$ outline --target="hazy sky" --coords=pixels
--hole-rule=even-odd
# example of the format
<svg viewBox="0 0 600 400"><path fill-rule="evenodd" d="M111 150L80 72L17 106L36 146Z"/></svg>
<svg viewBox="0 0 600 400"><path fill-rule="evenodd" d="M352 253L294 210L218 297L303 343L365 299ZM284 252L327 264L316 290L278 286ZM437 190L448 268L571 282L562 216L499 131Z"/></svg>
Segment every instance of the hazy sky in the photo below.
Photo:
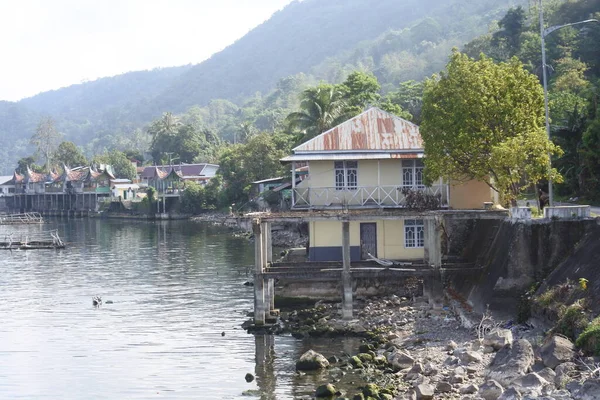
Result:
<svg viewBox="0 0 600 400"><path fill-rule="evenodd" d="M48 90L129 71L198 63L227 46L264 21L293 0L0 0L0 100L16 100Z"/></svg>

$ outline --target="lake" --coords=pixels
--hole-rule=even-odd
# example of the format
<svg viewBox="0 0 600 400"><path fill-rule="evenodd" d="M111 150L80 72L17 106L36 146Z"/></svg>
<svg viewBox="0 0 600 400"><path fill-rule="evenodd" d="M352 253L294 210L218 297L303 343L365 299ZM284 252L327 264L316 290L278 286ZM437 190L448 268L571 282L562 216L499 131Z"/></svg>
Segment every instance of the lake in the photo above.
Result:
<svg viewBox="0 0 600 400"><path fill-rule="evenodd" d="M324 378L318 375L297 376L294 370L295 360L310 347L328 356L342 351L353 352L356 342L351 340L300 341L288 336L251 336L240 328L252 306L253 289L242 284L251 278L254 246L245 239L234 237L224 228L185 221L158 222L84 219L55 219L42 226L0 226L0 238L11 232L36 232L57 228L67 248L63 250L1 251L0 261L0 398L15 399L292 399L310 395ZM100 295L105 303L97 309L92 304L93 295ZM247 372L256 374L256 380L249 384L243 379ZM250 397L241 393L255 390Z"/></svg>

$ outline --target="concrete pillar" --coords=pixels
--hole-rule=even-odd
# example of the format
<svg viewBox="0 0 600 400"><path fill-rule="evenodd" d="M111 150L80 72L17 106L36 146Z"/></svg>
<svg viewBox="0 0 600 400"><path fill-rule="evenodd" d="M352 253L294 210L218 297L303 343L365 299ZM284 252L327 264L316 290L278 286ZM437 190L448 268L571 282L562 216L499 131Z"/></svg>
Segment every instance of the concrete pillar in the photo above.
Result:
<svg viewBox="0 0 600 400"><path fill-rule="evenodd" d="M349 221L342 221L342 257L343 261L342 282L342 318L345 320L351 320L353 317L353 307L352 278L350 270L351 263L350 250L350 225Z"/></svg>
<svg viewBox="0 0 600 400"><path fill-rule="evenodd" d="M271 221L266 223L266 228L264 233L265 237L266 259L266 267L268 267L273 261L272 233L272 225ZM274 279L269 279L267 283L267 291L268 295L267 300L268 304L268 308L271 312L275 309L275 294Z"/></svg>
<svg viewBox="0 0 600 400"><path fill-rule="evenodd" d="M253 229L255 244L255 263L254 286L254 320L256 325L265 325L265 319L266 309L265 300L265 295L264 280L262 275L264 266L263 259L263 240L262 225L258 219L253 222Z"/></svg>
<svg viewBox="0 0 600 400"><path fill-rule="evenodd" d="M262 268L263 272L268 271L269 261L268 256L269 252L271 231L271 224L267 222L261 222L262 241L261 256ZM267 318L270 314L272 309L272 303L274 303L271 298L274 297L274 285L269 284L273 280L269 279L264 281L265 291L265 311Z"/></svg>
<svg viewBox="0 0 600 400"><path fill-rule="evenodd" d="M424 246L424 259L425 263L436 269L442 268L442 250L441 229L441 225L438 217L431 217L424 220Z"/></svg>

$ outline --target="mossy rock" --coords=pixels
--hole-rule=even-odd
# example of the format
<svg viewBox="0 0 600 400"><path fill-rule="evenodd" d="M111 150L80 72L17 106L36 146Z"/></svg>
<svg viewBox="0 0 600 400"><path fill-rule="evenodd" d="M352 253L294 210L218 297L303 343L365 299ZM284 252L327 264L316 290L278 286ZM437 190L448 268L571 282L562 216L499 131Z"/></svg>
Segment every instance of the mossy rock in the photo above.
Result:
<svg viewBox="0 0 600 400"><path fill-rule="evenodd" d="M370 397L375 397L375 398L379 397L379 387L375 384L370 383L372 384L367 384L364 388L362 392L365 396Z"/></svg>
<svg viewBox="0 0 600 400"><path fill-rule="evenodd" d="M382 400L393 400L393 395L385 393L380 393L379 395L379 399Z"/></svg>
<svg viewBox="0 0 600 400"><path fill-rule="evenodd" d="M579 336L576 341L576 346L578 347L588 354L592 354L600 357L600 316L591 322L587 327Z"/></svg>
<svg viewBox="0 0 600 400"><path fill-rule="evenodd" d="M372 344L363 344L359 346L359 352L362 353L367 353L376 349L375 348Z"/></svg>
<svg viewBox="0 0 600 400"><path fill-rule="evenodd" d="M319 386L316 390L315 395L316 398L329 398L334 396L338 393L336 389L332 384L328 383L329 384Z"/></svg>
<svg viewBox="0 0 600 400"><path fill-rule="evenodd" d="M363 368L363 364L359 357L357 356L352 356L349 361L351 365L355 367L356 368Z"/></svg>
<svg viewBox="0 0 600 400"><path fill-rule="evenodd" d="M364 363L372 363L374 360L373 356L371 354L365 353L361 353L356 356Z"/></svg>

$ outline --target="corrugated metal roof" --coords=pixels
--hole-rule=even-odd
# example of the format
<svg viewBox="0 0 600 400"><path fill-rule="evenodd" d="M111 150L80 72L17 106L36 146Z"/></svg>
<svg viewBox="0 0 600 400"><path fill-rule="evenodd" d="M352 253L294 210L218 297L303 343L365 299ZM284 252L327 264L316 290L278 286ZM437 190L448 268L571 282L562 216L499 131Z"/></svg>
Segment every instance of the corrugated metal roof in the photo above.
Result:
<svg viewBox="0 0 600 400"><path fill-rule="evenodd" d="M347 121L296 147L293 153L340 151L382 151L423 150L423 142L417 125L375 107L374 107Z"/></svg>
<svg viewBox="0 0 600 400"><path fill-rule="evenodd" d="M360 152L348 153L337 153L296 154L286 157L280 160L281 162L302 161L317 161L321 160L326 161L335 160L339 161L350 160L382 160L395 158L408 159L424 157L422 152L392 153L364 153Z"/></svg>

